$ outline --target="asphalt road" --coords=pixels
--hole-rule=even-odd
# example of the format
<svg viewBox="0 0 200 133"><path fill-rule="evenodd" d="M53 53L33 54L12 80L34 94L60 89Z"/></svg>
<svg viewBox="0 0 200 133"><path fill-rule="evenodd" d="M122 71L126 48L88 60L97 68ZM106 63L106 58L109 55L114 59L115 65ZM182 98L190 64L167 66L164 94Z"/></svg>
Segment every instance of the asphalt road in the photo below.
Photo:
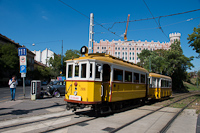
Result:
<svg viewBox="0 0 200 133"><path fill-rule="evenodd" d="M1 102L10 101L11 99L11 94L9 86L7 87L1 87L0 90L0 104ZM15 97L16 100L23 99L24 99L23 87L21 86L17 86L16 90ZM31 86L25 86L25 98L30 98L30 96ZM46 89L46 86L41 86L45 89Z"/></svg>

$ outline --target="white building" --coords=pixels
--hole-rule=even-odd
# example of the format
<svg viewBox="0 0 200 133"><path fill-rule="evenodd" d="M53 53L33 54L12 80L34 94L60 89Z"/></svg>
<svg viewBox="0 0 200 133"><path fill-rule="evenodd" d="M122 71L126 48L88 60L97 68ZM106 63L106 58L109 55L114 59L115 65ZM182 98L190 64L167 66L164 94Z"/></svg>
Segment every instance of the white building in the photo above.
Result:
<svg viewBox="0 0 200 133"><path fill-rule="evenodd" d="M41 51L42 50L36 51L37 50L32 51L35 55L34 60L35 60L48 66L49 68L49 65L48 60L52 57L54 60L54 52L46 48L45 50Z"/></svg>
<svg viewBox="0 0 200 133"><path fill-rule="evenodd" d="M129 41L127 42L119 40L115 41L115 40L110 41L106 40L104 41L102 40L98 43L94 41L93 48L93 53L106 53L111 55L136 64L141 60L137 57L139 56L137 55L141 53L143 49L151 50L152 51L160 49L169 50L171 45L175 40L180 41L181 34L179 33L171 33L170 35L169 33L170 42L162 42L156 41L158 42L152 41L148 42L147 40L143 41L140 40L136 41Z"/></svg>

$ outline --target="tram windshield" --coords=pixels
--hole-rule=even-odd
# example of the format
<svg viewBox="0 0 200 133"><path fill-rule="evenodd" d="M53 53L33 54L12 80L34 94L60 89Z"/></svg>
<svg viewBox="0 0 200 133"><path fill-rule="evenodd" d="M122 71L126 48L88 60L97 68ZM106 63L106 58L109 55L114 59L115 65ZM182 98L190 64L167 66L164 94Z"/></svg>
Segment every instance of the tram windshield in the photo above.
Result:
<svg viewBox="0 0 200 133"><path fill-rule="evenodd" d="M93 62L87 63L89 62L80 62L82 63L78 62L80 63L69 63L67 66L67 78L72 79L80 80L83 79L85 80L86 79L101 80L102 78L101 79L102 64L97 63Z"/></svg>

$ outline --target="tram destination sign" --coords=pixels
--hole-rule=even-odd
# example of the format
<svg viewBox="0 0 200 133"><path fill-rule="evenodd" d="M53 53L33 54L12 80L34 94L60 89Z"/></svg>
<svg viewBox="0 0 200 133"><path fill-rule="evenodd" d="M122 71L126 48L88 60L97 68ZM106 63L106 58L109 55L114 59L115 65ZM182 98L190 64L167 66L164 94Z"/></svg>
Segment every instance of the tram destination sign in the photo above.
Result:
<svg viewBox="0 0 200 133"><path fill-rule="evenodd" d="M18 56L26 56L27 54L27 48L21 47L22 48L18 48Z"/></svg>

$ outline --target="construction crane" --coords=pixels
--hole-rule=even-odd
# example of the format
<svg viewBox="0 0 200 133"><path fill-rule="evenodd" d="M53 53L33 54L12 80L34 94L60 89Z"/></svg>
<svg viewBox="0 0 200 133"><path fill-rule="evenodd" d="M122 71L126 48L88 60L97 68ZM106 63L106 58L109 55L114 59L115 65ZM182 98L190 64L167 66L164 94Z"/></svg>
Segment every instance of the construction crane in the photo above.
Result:
<svg viewBox="0 0 200 133"><path fill-rule="evenodd" d="M124 35L124 41L127 41L127 32L129 20L130 14L128 14L127 23L126 25L126 29Z"/></svg>

